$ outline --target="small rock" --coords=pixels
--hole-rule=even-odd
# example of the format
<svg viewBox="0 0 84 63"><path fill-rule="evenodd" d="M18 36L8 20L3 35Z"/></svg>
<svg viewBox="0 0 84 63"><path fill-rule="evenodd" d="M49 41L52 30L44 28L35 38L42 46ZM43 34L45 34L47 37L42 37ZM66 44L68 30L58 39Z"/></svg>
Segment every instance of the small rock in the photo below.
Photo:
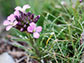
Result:
<svg viewBox="0 0 84 63"><path fill-rule="evenodd" d="M0 55L0 63L15 63L12 57L6 52Z"/></svg>

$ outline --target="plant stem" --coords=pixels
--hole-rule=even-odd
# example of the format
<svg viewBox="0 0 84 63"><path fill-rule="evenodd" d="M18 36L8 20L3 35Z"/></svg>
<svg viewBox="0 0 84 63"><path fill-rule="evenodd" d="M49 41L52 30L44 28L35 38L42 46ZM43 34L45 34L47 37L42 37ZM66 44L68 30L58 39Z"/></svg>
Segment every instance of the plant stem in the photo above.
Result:
<svg viewBox="0 0 84 63"><path fill-rule="evenodd" d="M29 39L31 43L33 48L34 48L36 54L39 58L36 60L40 61L41 58L40 53L37 47L35 39L29 34L27 33Z"/></svg>

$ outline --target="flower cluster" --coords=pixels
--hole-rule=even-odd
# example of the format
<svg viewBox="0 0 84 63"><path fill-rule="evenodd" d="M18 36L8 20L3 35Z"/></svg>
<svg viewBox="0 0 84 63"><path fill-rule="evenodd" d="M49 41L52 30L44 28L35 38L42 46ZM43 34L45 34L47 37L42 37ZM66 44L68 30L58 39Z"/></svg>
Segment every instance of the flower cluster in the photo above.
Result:
<svg viewBox="0 0 84 63"><path fill-rule="evenodd" d="M22 32L27 31L29 33L33 34L34 39L35 38L39 38L40 35L38 34L42 31L42 27L40 26L36 27L36 24L40 17L40 15L39 15L35 17L35 15L30 12L31 11L27 12L25 11L31 7L28 5L24 5L22 9L20 6L18 6L16 7L14 13L7 17L7 20L4 21L3 25L7 26L6 27L7 32L8 31L13 27L21 31Z"/></svg>

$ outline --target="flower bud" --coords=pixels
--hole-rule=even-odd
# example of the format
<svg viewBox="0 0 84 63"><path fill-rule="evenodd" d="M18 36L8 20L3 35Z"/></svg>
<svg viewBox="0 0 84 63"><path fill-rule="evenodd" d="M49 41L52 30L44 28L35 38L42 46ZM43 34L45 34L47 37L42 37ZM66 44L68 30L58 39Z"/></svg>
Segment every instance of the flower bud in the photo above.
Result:
<svg viewBox="0 0 84 63"><path fill-rule="evenodd" d="M24 13L20 11L22 17L24 17Z"/></svg>
<svg viewBox="0 0 84 63"><path fill-rule="evenodd" d="M32 21L29 16L28 18L28 20L31 24Z"/></svg>
<svg viewBox="0 0 84 63"><path fill-rule="evenodd" d="M30 16L31 14L31 12L29 12L28 11L27 16Z"/></svg>
<svg viewBox="0 0 84 63"><path fill-rule="evenodd" d="M31 17L29 18L33 19L34 18L34 14L33 14L29 16Z"/></svg>
<svg viewBox="0 0 84 63"><path fill-rule="evenodd" d="M21 28L20 31L23 32L24 30L24 28Z"/></svg>
<svg viewBox="0 0 84 63"><path fill-rule="evenodd" d="M16 20L19 21L19 20L18 16L15 16Z"/></svg>
<svg viewBox="0 0 84 63"><path fill-rule="evenodd" d="M39 14L33 21L35 23L39 20L40 16Z"/></svg>
<svg viewBox="0 0 84 63"><path fill-rule="evenodd" d="M37 18L38 20L40 17L40 15L38 15Z"/></svg>
<svg viewBox="0 0 84 63"><path fill-rule="evenodd" d="M28 26L25 24L24 27L25 28Z"/></svg>

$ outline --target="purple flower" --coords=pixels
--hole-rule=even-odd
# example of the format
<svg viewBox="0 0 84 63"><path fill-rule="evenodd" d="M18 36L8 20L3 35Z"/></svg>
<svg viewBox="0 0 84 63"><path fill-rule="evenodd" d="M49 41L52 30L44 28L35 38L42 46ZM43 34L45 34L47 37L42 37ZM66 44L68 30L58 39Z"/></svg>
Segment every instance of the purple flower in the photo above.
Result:
<svg viewBox="0 0 84 63"><path fill-rule="evenodd" d="M37 17L33 19L34 24L35 23L39 20L40 16L39 14L38 16L35 16Z"/></svg>
<svg viewBox="0 0 84 63"><path fill-rule="evenodd" d="M7 21L6 19L3 23L3 25L7 26L6 29L6 31L8 31L14 26L18 23L15 19L14 14L10 14L12 15L8 16Z"/></svg>
<svg viewBox="0 0 84 63"><path fill-rule="evenodd" d="M36 27L36 25L33 21L32 24L31 22L29 27L28 25L27 31L31 33L33 33L33 37L35 38L39 38L40 34L38 33L42 31L42 27L40 26Z"/></svg>
<svg viewBox="0 0 84 63"><path fill-rule="evenodd" d="M25 13L26 9L29 9L31 7L27 4L22 7L24 8L22 8L19 6L16 7L15 10L21 11Z"/></svg>

